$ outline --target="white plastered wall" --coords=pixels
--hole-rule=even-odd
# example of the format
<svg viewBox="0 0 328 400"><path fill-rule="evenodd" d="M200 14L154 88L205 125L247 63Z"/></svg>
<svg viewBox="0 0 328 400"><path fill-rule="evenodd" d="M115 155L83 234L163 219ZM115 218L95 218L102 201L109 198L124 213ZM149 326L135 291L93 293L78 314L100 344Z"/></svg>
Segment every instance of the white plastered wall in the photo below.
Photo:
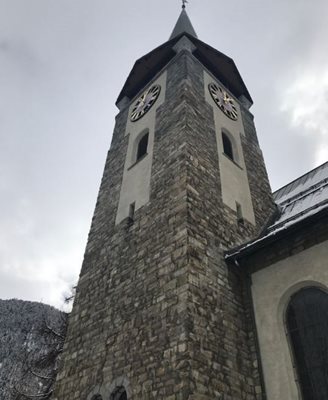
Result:
<svg viewBox="0 0 328 400"><path fill-rule="evenodd" d="M130 205L135 202L135 210L148 203L150 194L150 183L153 154L154 136L156 117L156 109L165 101L166 83L167 73L163 72L157 79L147 86L144 90L148 90L152 85L157 84L161 85L161 91L159 96L155 103L152 107L142 118L135 122L131 122L130 117L131 111L138 97L135 98L132 102L129 109L128 120L126 127L125 135L129 135L129 142L125 162L119 202L116 218L116 224L120 223L124 218L128 217ZM149 133L147 155L136 163L135 162L136 143L147 130Z"/></svg>
<svg viewBox="0 0 328 400"><path fill-rule="evenodd" d="M255 219L247 175L241 143L241 135L245 135L244 129L241 117L240 107L237 99L227 90L231 97L234 98L236 107L238 112L238 119L234 121L227 117L218 107L209 93L208 86L211 82L217 82L221 87L225 87L205 71L204 72L205 96L206 100L213 108L219 158L220 175L221 179L223 202L232 209L236 211L236 201L241 205L243 217L255 225ZM231 160L223 153L222 130L227 131L231 135L236 158L235 163Z"/></svg>
<svg viewBox="0 0 328 400"><path fill-rule="evenodd" d="M276 263L264 269L252 274L252 292L258 336L266 390L267 400L301 400L297 383L290 348L285 331L284 320L285 312L291 295L303 287L314 286L328 289L328 242L326 241Z"/></svg>

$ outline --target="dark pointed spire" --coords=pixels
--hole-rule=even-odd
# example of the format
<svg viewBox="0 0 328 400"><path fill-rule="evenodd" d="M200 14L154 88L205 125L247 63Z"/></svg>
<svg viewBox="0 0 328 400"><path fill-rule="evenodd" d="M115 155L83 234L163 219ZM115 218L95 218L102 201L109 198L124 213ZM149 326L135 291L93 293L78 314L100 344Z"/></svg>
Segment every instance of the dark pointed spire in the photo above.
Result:
<svg viewBox="0 0 328 400"><path fill-rule="evenodd" d="M183 5L182 11L172 33L170 37L170 40L178 36L183 33L186 33L197 38L197 35L194 29L185 9L184 4Z"/></svg>

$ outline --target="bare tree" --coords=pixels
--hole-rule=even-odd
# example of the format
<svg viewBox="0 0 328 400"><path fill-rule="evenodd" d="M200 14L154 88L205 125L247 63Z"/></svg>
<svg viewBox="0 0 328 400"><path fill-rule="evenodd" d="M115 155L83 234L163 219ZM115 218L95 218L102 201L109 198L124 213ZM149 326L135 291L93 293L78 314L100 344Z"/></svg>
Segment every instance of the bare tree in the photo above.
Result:
<svg viewBox="0 0 328 400"><path fill-rule="evenodd" d="M24 361L19 379L15 384L13 388L13 396L14 400L38 399L47 400L51 396L58 369L59 359L63 349L67 325L67 314L61 313L59 322L58 320L54 327L48 317L44 317L41 327L32 329L27 336L25 349L23 357ZM33 341L36 336L41 337L42 341L41 349L35 346Z"/></svg>

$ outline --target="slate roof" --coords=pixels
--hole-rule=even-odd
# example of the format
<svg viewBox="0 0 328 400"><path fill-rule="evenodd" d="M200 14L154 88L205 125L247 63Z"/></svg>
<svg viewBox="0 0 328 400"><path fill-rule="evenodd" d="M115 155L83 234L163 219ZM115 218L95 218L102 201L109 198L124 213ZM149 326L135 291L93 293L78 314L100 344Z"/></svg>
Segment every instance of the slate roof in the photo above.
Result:
<svg viewBox="0 0 328 400"><path fill-rule="evenodd" d="M326 163L313 170L285 186L274 193L274 198L281 210L281 215L269 229L273 230L287 222L306 215L319 207L328 205L328 161Z"/></svg>
<svg viewBox="0 0 328 400"><path fill-rule="evenodd" d="M276 191L273 195L278 208L277 214L273 221L258 238L240 247L229 252L226 257L228 259L250 253L260 245L264 245L268 241L280 237L278 236L292 227L321 213L328 210L328 161L308 173L293 181L287 185Z"/></svg>

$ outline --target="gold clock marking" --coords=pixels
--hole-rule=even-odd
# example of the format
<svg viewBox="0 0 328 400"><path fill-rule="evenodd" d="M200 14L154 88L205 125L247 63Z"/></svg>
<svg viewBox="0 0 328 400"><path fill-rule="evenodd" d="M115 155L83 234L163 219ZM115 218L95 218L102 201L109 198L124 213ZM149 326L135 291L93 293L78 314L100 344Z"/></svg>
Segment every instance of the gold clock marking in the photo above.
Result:
<svg viewBox="0 0 328 400"><path fill-rule="evenodd" d="M233 120L237 120L238 116L237 108L236 107L234 101L227 92L218 85L213 82L208 85L209 91L213 99L222 112L226 114L229 118Z"/></svg>

